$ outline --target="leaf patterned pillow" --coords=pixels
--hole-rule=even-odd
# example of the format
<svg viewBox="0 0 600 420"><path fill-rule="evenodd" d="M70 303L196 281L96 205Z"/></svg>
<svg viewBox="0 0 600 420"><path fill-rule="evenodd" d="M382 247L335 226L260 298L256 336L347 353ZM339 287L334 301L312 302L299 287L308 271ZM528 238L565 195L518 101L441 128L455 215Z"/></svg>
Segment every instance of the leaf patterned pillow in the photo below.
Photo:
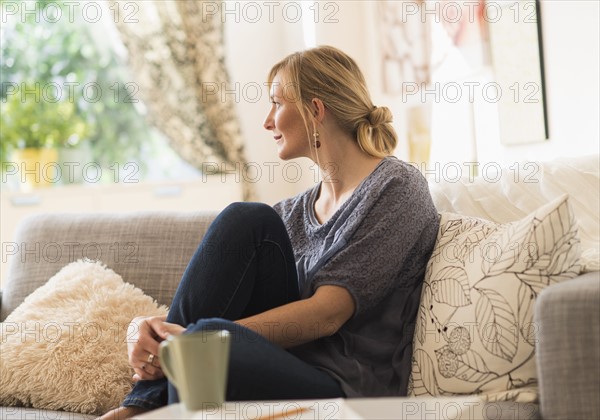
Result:
<svg viewBox="0 0 600 420"><path fill-rule="evenodd" d="M489 401L510 400L521 402L537 402L537 380L535 360L536 326L533 322L533 310L536 298L544 287L577 276L581 269L579 262L580 250L576 222L566 194L520 220L512 223L500 224L481 219L442 212L437 241L426 270L413 345L412 371L408 391L408 396L445 396L478 394Z"/></svg>

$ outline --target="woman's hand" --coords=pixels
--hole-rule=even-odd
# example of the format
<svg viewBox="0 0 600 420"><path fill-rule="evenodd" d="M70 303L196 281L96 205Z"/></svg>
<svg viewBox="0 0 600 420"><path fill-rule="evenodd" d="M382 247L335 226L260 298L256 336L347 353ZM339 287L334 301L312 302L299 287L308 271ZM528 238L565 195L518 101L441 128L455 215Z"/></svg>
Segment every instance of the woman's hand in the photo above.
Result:
<svg viewBox="0 0 600 420"><path fill-rule="evenodd" d="M143 380L151 380L158 379L164 376L160 364L158 356L159 344L170 335L178 335L184 332L185 328L179 325L166 322L166 316L156 317L138 317L130 322L127 335L128 339L128 357L129 363L135 371L133 378L134 381Z"/></svg>

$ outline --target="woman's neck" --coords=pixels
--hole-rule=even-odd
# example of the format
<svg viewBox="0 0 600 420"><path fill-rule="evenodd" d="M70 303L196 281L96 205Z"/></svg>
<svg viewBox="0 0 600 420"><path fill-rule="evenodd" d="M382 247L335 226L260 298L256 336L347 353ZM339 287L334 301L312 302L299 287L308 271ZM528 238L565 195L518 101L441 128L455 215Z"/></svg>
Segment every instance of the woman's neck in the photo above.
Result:
<svg viewBox="0 0 600 420"><path fill-rule="evenodd" d="M332 207L337 207L347 199L361 182L373 172L382 159L368 155L362 151L356 143L352 139L353 143L349 146L341 143L341 147L329 147L325 149L317 162L320 166L322 174L321 190L318 198L324 200Z"/></svg>

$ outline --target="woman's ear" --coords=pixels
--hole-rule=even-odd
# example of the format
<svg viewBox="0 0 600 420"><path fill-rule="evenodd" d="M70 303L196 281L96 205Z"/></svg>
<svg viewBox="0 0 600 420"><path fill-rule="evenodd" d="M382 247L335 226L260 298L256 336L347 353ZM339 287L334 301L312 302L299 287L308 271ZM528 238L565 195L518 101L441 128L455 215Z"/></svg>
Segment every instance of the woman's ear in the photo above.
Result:
<svg viewBox="0 0 600 420"><path fill-rule="evenodd" d="M312 107L311 108L311 112L313 117L316 121L321 122L323 119L325 115L325 106L321 99L315 98L313 98L311 102Z"/></svg>

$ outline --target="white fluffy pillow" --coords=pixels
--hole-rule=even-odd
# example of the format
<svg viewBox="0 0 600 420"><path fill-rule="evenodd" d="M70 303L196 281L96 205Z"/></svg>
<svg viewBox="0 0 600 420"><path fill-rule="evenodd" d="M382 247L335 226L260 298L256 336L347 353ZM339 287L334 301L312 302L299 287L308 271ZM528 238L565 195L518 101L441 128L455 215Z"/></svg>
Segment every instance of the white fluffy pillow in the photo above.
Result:
<svg viewBox="0 0 600 420"><path fill-rule="evenodd" d="M151 298L130 284L124 283L121 277L100 262L78 261L64 267L45 284L30 295L0 326L1 351L0 356L0 405L24 405L42 409L61 410L92 414L99 414L118 406L131 388L133 371L128 365L126 349L127 326L134 317L141 315L166 315L167 308L159 305Z"/></svg>
<svg viewBox="0 0 600 420"><path fill-rule="evenodd" d="M537 379L535 361L536 328L532 318L536 297L545 286L577 276L581 269L579 261L580 249L576 223L566 194L519 221L500 224L481 219L442 212L437 241L426 271L414 340L412 373L409 383L409 396L425 396L478 394L490 400L513 400L521 402L534 402L537 398Z"/></svg>

